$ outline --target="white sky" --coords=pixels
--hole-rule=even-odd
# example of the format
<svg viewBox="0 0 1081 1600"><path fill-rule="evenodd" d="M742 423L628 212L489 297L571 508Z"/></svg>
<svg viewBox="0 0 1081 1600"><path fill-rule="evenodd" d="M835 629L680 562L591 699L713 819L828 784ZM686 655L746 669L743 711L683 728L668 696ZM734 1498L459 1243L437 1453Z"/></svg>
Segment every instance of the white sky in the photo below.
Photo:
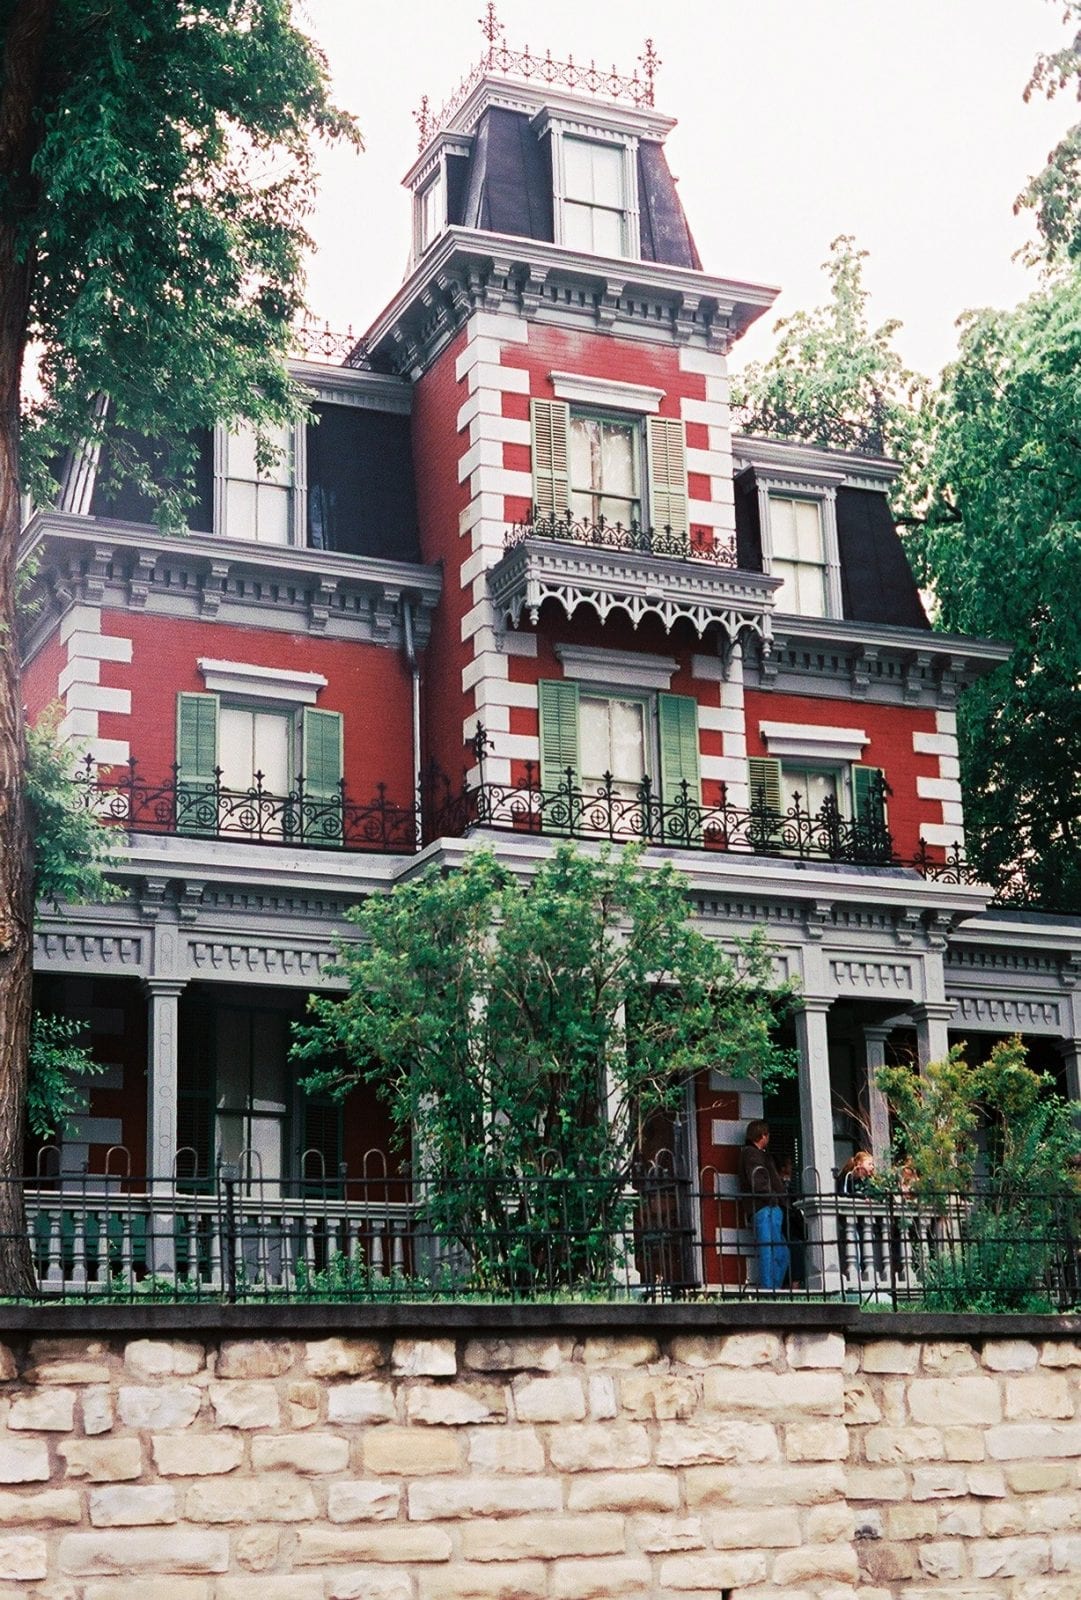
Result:
<svg viewBox="0 0 1081 1600"><path fill-rule="evenodd" d="M672 0L667 6L640 0L501 0L508 45L630 72L649 35L661 56L657 108L681 118L666 148L706 270L783 288L776 315L825 298L820 266L835 235L850 231L871 255L866 267L873 319L901 318L897 344L908 364L934 375L955 351L954 319L967 307L1014 304L1036 285L1034 275L1010 258L1032 232L1030 219L1012 216L1012 199L1080 109L1072 99L1024 104L1022 95L1035 55L1066 42L1058 4L1037 0ZM425 92L439 106L482 52L481 0L408 0L376 6L357 0L297 0L300 19L327 52L338 101L358 116L367 148L361 156L337 150L323 157L320 201L310 226L318 247L309 275L312 310L335 329L363 332L402 281L409 233L408 201L399 180L415 158L417 139L411 112ZM734 365L768 354L775 315L769 314L735 347Z"/></svg>

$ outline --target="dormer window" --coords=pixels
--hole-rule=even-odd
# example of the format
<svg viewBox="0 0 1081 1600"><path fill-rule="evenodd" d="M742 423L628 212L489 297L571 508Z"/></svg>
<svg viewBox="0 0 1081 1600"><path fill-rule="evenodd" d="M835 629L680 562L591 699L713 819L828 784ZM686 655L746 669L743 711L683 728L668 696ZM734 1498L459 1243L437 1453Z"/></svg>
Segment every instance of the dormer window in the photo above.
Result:
<svg viewBox="0 0 1081 1600"><path fill-rule="evenodd" d="M440 165L432 176L419 191L416 198L416 252L418 256L424 253L446 225L446 187L443 169Z"/></svg>
<svg viewBox="0 0 1081 1600"><path fill-rule="evenodd" d="M769 517L772 552L770 566L772 575L783 580L781 588L776 592L775 605L778 611L818 617L829 615L827 592L827 568L821 503L816 500L771 494L769 498Z"/></svg>
<svg viewBox="0 0 1081 1600"><path fill-rule="evenodd" d="M568 136L563 139L564 179L562 244L599 255L620 257L628 255L625 149L621 146Z"/></svg>

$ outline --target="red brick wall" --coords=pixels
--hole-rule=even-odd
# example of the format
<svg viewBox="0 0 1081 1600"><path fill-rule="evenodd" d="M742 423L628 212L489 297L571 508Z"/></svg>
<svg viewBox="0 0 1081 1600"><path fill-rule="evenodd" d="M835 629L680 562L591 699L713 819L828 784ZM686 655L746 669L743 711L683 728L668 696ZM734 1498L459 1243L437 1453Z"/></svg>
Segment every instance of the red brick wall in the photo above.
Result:
<svg viewBox="0 0 1081 1600"><path fill-rule="evenodd" d="M60 643L58 630L50 636L22 671L22 686L23 702L31 723L36 722L43 712L59 699L59 675L66 662L66 647Z"/></svg>

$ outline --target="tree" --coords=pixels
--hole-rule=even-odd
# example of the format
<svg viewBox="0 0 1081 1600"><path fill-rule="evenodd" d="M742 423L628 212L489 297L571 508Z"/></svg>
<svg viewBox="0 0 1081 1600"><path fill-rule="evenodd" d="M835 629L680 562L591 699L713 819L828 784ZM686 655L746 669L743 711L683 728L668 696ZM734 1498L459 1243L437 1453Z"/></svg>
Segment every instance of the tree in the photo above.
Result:
<svg viewBox="0 0 1081 1600"><path fill-rule="evenodd" d="M1042 262L1051 267L1081 261L1081 122L1073 125L1051 151L1041 172L1031 178L1015 202L1015 213L1026 208L1034 213L1039 238L1024 253L1031 264ZM1040 93L1050 100L1068 89L1081 101L1081 0L1061 0L1063 23L1073 23L1077 29L1072 40L1059 50L1039 55L1024 94L1025 101Z"/></svg>
<svg viewBox="0 0 1081 1600"><path fill-rule="evenodd" d="M298 1029L295 1056L314 1065L305 1088L341 1097L362 1081L373 1084L389 1105L397 1139L426 1188L429 1219L437 1232L458 1242L484 1282L511 1289L553 1273L552 1250L565 1250L557 1266L561 1282L599 1274L632 1173L641 1129L653 1114L675 1108L690 1077L709 1066L768 1082L789 1065L771 1032L788 990L773 979L768 946L757 936L729 956L692 925L685 883L673 867L644 871L639 849L630 845L588 857L567 844L539 866L527 887L483 851L446 877L433 870L349 912L359 937L340 945L336 972L349 981L345 1000L311 999L312 1020Z"/></svg>
<svg viewBox="0 0 1081 1600"><path fill-rule="evenodd" d="M124 435L156 440L164 486L160 492L162 520L177 524L192 485L194 431L242 414L265 426L295 413L299 400L284 370L291 322L300 303L304 221L312 186L311 136L358 139L352 121L330 104L325 62L292 21L286 0L0 0L3 35L0 87L0 1179L17 1175L22 1145L30 1006L33 860L23 773L25 748L15 638L15 557L22 481L42 487L56 453L93 442L105 423L100 397L107 396L113 423ZM14 1240L23 1228L16 1184L0 1182L0 1240ZM36 349L42 396L19 409L24 362L30 341ZM27 1257L19 1268L0 1250L0 1295L26 1288ZM148 470L131 454L120 466L147 485Z"/></svg>
<svg viewBox="0 0 1081 1600"><path fill-rule="evenodd" d="M829 259L822 265L830 284L830 301L809 311L798 311L776 323L777 349L765 363L750 365L735 382L733 400L742 410L741 425L749 432L802 441L816 446L910 458L918 442L919 404L926 390L925 381L907 369L891 345L900 324L893 319L872 330L867 320L868 293L863 283L863 265L868 253L857 249L853 237L843 234L831 243Z"/></svg>

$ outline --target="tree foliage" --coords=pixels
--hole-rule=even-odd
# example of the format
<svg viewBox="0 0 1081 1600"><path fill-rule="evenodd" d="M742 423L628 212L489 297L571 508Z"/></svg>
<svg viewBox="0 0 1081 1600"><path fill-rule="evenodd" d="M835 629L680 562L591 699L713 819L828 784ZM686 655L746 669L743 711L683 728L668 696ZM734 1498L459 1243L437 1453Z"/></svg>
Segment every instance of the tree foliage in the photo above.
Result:
<svg viewBox="0 0 1081 1600"><path fill-rule="evenodd" d="M777 322L778 346L765 363L750 365L736 381L733 395L745 431L845 450L909 458L918 441L919 405L925 391L925 381L906 368L891 342L901 324L892 319L873 329L868 322L868 294L863 281L863 265L868 253L857 248L851 235L835 238L823 267L831 290L828 302L810 310L801 310Z"/></svg>
<svg viewBox="0 0 1081 1600"><path fill-rule="evenodd" d="M1081 261L1081 122L1070 127L1049 153L1044 168L1030 180L1015 202L1015 211L1030 210L1034 216L1039 238L1024 253L1031 264L1042 262L1051 267ZM1076 29L1070 42L1057 50L1039 55L1024 94L1026 102L1036 94L1051 99L1068 92L1081 101L1081 0L1060 0L1063 23Z"/></svg>
<svg viewBox="0 0 1081 1600"><path fill-rule="evenodd" d="M361 1081L373 1084L388 1104L400 1146L411 1153L415 1175L424 1178L437 1226L473 1251L487 1237L507 1272L512 1243L526 1255L545 1230L538 1223L538 1181L572 1184L584 1225L594 1226L631 1177L642 1127L654 1113L676 1108L688 1079L707 1066L769 1082L788 1065L771 1032L787 991L774 982L768 947L756 936L729 957L690 922L685 882L672 867L646 871L632 845L589 857L566 845L540 865L526 888L484 851L447 876L432 871L350 912L359 937L340 946L337 972L349 982L345 1000L311 999L312 1021L300 1028L294 1054L314 1067L307 1089L342 1096Z"/></svg>

